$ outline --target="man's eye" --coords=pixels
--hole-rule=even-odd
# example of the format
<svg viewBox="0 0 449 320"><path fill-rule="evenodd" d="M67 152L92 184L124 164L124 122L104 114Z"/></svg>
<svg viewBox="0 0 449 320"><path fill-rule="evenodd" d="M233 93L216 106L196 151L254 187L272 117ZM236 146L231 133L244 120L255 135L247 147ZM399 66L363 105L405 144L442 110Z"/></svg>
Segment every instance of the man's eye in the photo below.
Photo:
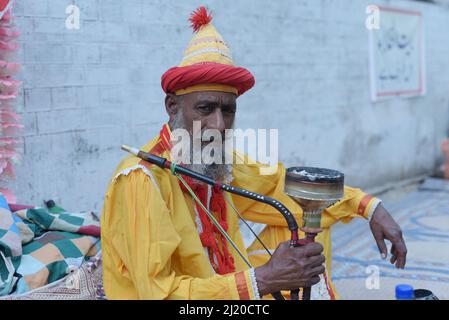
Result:
<svg viewBox="0 0 449 320"><path fill-rule="evenodd" d="M197 107L199 111L204 112L211 112L212 110L213 109L209 106L199 106Z"/></svg>
<svg viewBox="0 0 449 320"><path fill-rule="evenodd" d="M223 109L223 112L226 113L231 114L235 114L236 110L232 108L227 108Z"/></svg>

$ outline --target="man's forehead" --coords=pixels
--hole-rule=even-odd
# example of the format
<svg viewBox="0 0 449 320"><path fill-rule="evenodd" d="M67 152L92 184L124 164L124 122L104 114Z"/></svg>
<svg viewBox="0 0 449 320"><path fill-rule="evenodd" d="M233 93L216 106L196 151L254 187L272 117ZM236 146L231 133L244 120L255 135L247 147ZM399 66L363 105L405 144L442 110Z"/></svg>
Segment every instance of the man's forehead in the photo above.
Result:
<svg viewBox="0 0 449 320"><path fill-rule="evenodd" d="M236 95L232 93L223 92L215 91L199 91L197 92L193 92L186 95L185 96L188 100L194 103L201 102L215 103L220 104L218 103L229 104L235 104L236 100Z"/></svg>

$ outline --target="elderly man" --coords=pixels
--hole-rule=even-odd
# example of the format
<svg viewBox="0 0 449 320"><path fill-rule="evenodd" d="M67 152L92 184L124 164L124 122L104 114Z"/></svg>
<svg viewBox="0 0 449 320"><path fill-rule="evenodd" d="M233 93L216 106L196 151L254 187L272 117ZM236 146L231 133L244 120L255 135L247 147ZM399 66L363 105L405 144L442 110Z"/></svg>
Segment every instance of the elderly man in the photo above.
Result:
<svg viewBox="0 0 449 320"><path fill-rule="evenodd" d="M405 266L406 249L399 227L377 199L357 189L346 187L343 199L323 212L322 225L323 231L317 238L317 242L298 248L289 248L288 241L290 233L282 216L272 208L259 202L227 194L216 188L188 179L187 187L168 171L151 165L137 157L131 156L122 161L114 174L106 193L102 216L102 237L105 293L108 299L258 299L280 290L288 297L287 290L312 286L311 299L334 299L338 297L330 277L331 257L330 226L338 221L347 222L356 216L368 219L375 239L383 258L387 257L386 239L392 242L391 262L401 269ZM223 135L226 129L232 128L237 108L236 99L254 85L254 78L248 70L234 66L229 49L212 24L210 16L202 6L190 17L195 33L179 66L169 69L162 77L162 88L166 92L165 105L169 118L157 137L140 149L172 160L174 144L172 131L179 128L193 134L193 121L201 121L201 131L214 128ZM302 208L283 192L285 169L280 163L274 172L261 174L262 164L247 162L243 164L196 164L182 163L187 167L216 179L274 198L287 206L301 226ZM236 211L253 226L260 239L272 252L271 256L240 221ZM202 205L213 214L230 238L223 236L205 213ZM229 242L236 246L243 259ZM250 262L251 268L245 263L243 257Z"/></svg>

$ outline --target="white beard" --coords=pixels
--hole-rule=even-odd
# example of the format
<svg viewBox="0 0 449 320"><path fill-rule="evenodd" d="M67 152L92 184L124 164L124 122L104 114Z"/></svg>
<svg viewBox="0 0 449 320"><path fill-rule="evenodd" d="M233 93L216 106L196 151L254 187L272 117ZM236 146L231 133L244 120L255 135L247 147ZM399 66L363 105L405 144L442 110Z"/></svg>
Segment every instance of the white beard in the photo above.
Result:
<svg viewBox="0 0 449 320"><path fill-rule="evenodd" d="M196 172L207 176L213 179L229 183L232 179L232 164L225 164L225 152L223 152L223 156L222 163L214 163L210 164L198 163L192 163L194 158L193 155L192 141L193 133L189 131L190 139L189 144L190 142L190 162L186 164L181 164L185 167ZM185 124L182 108L176 115L171 125L171 130L179 129L183 129L187 130ZM225 140L223 142L222 150L225 150ZM204 148L205 145L201 146Z"/></svg>

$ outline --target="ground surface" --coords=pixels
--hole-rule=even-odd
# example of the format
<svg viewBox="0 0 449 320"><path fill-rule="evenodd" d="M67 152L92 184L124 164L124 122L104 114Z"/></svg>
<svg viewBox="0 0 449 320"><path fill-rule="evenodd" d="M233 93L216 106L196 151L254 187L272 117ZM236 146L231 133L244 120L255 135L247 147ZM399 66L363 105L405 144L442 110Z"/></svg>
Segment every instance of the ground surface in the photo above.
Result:
<svg viewBox="0 0 449 320"><path fill-rule="evenodd" d="M354 220L347 225L341 224L336 225L332 233L333 245L333 277L335 286L343 299L394 299L394 290L396 285L402 283L411 284L416 289L420 288L431 290L439 299L449 299L449 181L430 178L418 186L411 186L390 192L380 197L384 200L384 205L394 217L403 230L408 249L407 264L405 270L397 270L389 262L381 259L367 222L363 220ZM377 269L379 273L378 289L373 277Z"/></svg>

